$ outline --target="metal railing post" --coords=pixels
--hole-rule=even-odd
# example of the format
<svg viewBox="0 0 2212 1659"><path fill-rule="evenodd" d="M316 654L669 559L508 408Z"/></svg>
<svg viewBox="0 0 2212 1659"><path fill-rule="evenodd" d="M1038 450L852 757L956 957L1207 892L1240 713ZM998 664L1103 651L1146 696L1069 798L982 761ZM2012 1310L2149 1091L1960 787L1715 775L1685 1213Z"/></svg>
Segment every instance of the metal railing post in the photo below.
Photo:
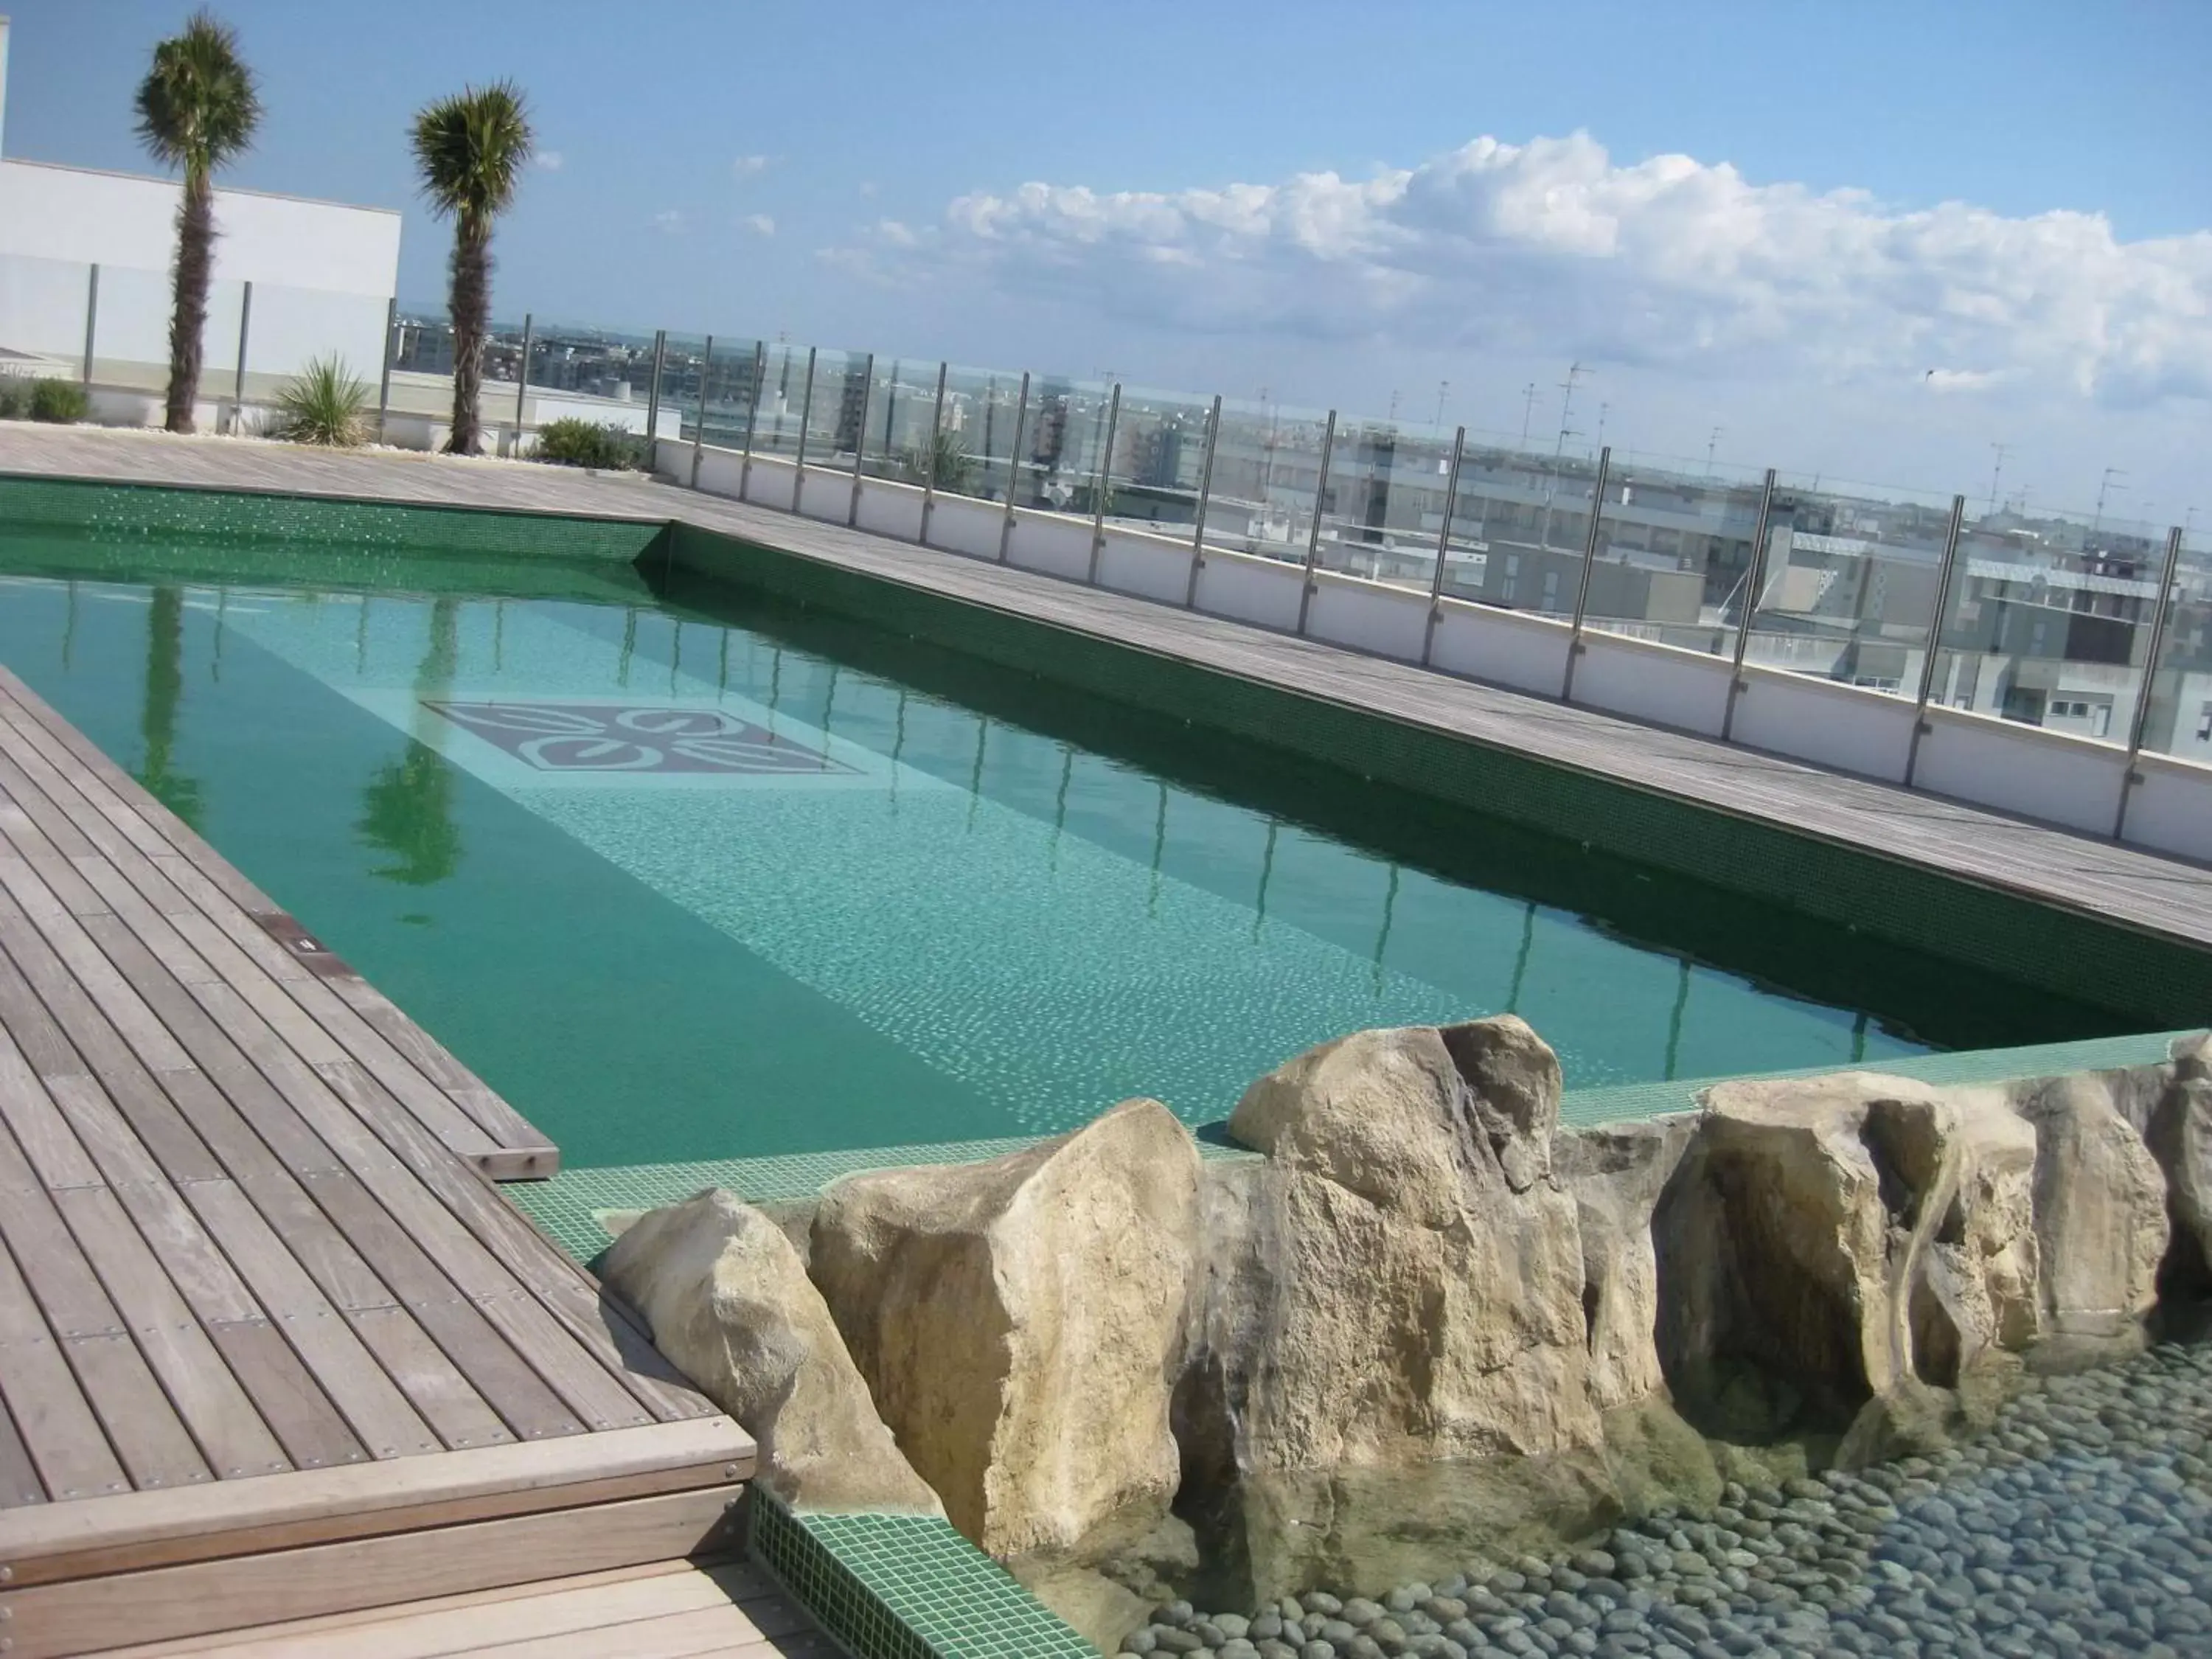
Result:
<svg viewBox="0 0 2212 1659"><path fill-rule="evenodd" d="M926 546L928 543L929 530L936 498L940 435L942 431L942 420L950 363L941 361L937 378L928 443L925 457L925 492L921 510L918 542Z"/></svg>
<svg viewBox="0 0 2212 1659"><path fill-rule="evenodd" d="M2112 833L2115 842L2123 839L2133 787L2143 781L2136 769L2144 744L2158 665L2173 603L2179 562L2185 535L2182 526L2170 527L2161 575L2159 597L2149 636L2143 676L2130 726L2130 740Z"/></svg>
<svg viewBox="0 0 2212 1659"><path fill-rule="evenodd" d="M659 329L656 332L647 403L647 423L646 434L649 454L657 461L657 421L660 404L666 342L666 331Z"/></svg>
<svg viewBox="0 0 2212 1659"><path fill-rule="evenodd" d="M1116 435L1121 387L1117 381L1111 387L1103 446L1094 489L1094 518L1086 581L1096 586L1104 542L1104 520L1107 499L1111 487L1111 463Z"/></svg>
<svg viewBox="0 0 2212 1659"><path fill-rule="evenodd" d="M1030 376L1029 371L1023 371L1017 416L1010 453L1008 486L997 556L997 562L1004 563L1008 561L1011 535L1014 526L1020 461L1020 451L1024 435L1030 395Z"/></svg>
<svg viewBox="0 0 2212 1659"><path fill-rule="evenodd" d="M88 388L93 382L100 272L100 264L94 263L89 266L85 336L82 375L82 384Z"/></svg>
<svg viewBox="0 0 2212 1659"><path fill-rule="evenodd" d="M1720 737L1723 742L1732 741L1733 720L1740 695L1745 688L1742 674L1749 640L1764 585L1771 506L1778 471L1771 467L1765 470L1759 504L1756 514L1752 556L1747 573L1744 597L1739 616L1737 636L1732 653L1730 674Z"/></svg>
<svg viewBox="0 0 2212 1659"><path fill-rule="evenodd" d="M765 379L766 344L764 339L757 342L742 456L738 496L741 501L749 499L750 477L752 466L757 415Z"/></svg>
<svg viewBox="0 0 2212 1659"><path fill-rule="evenodd" d="M708 397L708 383L712 364L713 337L710 333L704 337L701 365L700 384L695 417L695 433L689 482L691 488L697 489L703 456L703 431Z"/></svg>
<svg viewBox="0 0 2212 1659"><path fill-rule="evenodd" d="M791 510L797 513L802 509L808 430L813 392L817 348L810 346L803 392L801 416L794 459L795 468Z"/></svg>
<svg viewBox="0 0 2212 1659"><path fill-rule="evenodd" d="M385 443L393 362L396 355L397 300L395 295L388 298L386 324L380 385L377 421L377 442Z"/></svg>
<svg viewBox="0 0 2212 1659"><path fill-rule="evenodd" d="M1902 781L1906 789L1913 787L1923 737L1929 728L1926 717L1949 605L1966 499L1962 495L1954 496L1938 573L1937 583Z"/></svg>
<svg viewBox="0 0 2212 1659"><path fill-rule="evenodd" d="M249 280L242 284L241 307L239 327L239 341L234 378L232 427L234 433L242 429L253 283Z"/></svg>
<svg viewBox="0 0 2212 1659"><path fill-rule="evenodd" d="M870 414L872 402L873 355L871 351L865 360L862 379L863 400L859 412L848 515L848 527L856 527L863 478L863 468Z"/></svg>
<svg viewBox="0 0 2212 1659"><path fill-rule="evenodd" d="M1434 635L1441 620L1441 603L1452 523L1455 514L1456 495L1462 471L1466 429L1462 424L1456 429L1450 459L1443 515L1437 547L1436 565L1432 576L1420 663L1426 667L1431 660Z"/></svg>
<svg viewBox="0 0 2212 1659"><path fill-rule="evenodd" d="M1218 393L1212 399L1207 422L1206 445L1195 511L1190 562L1184 607L1194 610L1204 559L1204 538L1218 441L1222 398Z"/></svg>
<svg viewBox="0 0 2212 1659"><path fill-rule="evenodd" d="M519 453L524 418L524 411L530 360L534 338L534 313L526 313L519 369L514 416L514 451Z"/></svg>
<svg viewBox="0 0 2212 1659"><path fill-rule="evenodd" d="M1567 658L1560 696L1562 702L1571 702L1571 690L1579 658L1584 650L1583 632L1609 470L1610 446L1601 450L1597 471L1590 499L1590 513L1583 548L1583 560L1571 625Z"/></svg>
<svg viewBox="0 0 2212 1659"><path fill-rule="evenodd" d="M1309 545L1303 568L1302 586L1296 631L1302 637L1307 630L1311 601L1317 585L1316 574L1323 509L1326 500L1338 413L1333 408L1328 413L1320 459L1316 494L1310 527Z"/></svg>

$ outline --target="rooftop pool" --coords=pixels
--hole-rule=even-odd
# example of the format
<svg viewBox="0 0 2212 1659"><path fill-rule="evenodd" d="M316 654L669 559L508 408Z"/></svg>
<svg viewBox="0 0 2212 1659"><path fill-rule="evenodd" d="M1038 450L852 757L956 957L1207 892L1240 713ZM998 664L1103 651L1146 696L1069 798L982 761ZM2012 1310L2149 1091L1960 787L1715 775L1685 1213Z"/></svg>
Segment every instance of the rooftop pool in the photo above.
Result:
<svg viewBox="0 0 2212 1659"><path fill-rule="evenodd" d="M0 527L0 658L295 916L386 991L585 1167L765 1155L1059 1132L1133 1094L1155 1095L1194 1125L1224 1118L1249 1080L1309 1044L1360 1027L1519 1012L1559 1050L1570 1089L1866 1061L1917 1052L2102 1036L2125 1029L2118 1017L1162 716L1118 706L892 633L704 583L657 594L623 562L282 550L222 562L208 548Z"/></svg>

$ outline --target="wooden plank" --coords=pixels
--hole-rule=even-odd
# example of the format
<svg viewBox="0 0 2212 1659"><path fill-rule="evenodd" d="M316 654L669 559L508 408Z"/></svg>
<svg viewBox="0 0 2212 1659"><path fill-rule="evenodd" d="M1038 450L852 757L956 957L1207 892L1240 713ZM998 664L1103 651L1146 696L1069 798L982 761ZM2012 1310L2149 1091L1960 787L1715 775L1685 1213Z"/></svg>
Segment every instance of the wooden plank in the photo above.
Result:
<svg viewBox="0 0 2212 1659"><path fill-rule="evenodd" d="M61 1345L70 1367L133 1486L142 1491L193 1485L211 1480L213 1475L131 1338L119 1335L72 1338Z"/></svg>
<svg viewBox="0 0 2212 1659"><path fill-rule="evenodd" d="M222 1480L281 1471L292 1467L249 1395L120 1208L112 1194L103 1188L79 1188L58 1195L58 1201L71 1206L71 1231L100 1273L100 1282L216 1475Z"/></svg>
<svg viewBox="0 0 2212 1659"><path fill-rule="evenodd" d="M33 1461L5 1403L4 1397L0 1397L0 1510L43 1504L47 1499ZM8 1348L0 1342L0 1366L7 1363Z"/></svg>
<svg viewBox="0 0 2212 1659"><path fill-rule="evenodd" d="M569 1577L540 1584L520 1585L161 1644L116 1650L110 1659L278 1659L283 1656L311 1656L313 1659L438 1659L478 1651L485 1639L514 1644L560 1637L580 1632L609 1632L600 1652L628 1654L613 1632L640 1620L712 1608L742 1610L762 1630L800 1631L805 1620L757 1571L741 1564L696 1565L684 1560Z"/></svg>
<svg viewBox="0 0 2212 1659"><path fill-rule="evenodd" d="M397 1306L347 1310L344 1316L360 1341L446 1449L459 1449L509 1442L516 1438L497 1413L437 1345L410 1310Z"/></svg>
<svg viewBox="0 0 2212 1659"><path fill-rule="evenodd" d="M40 1185L7 1128L0 1127L0 1231L58 1340L78 1336L120 1334L125 1328L122 1319L57 1206L57 1196ZM76 1194L100 1189L73 1188Z"/></svg>
<svg viewBox="0 0 2212 1659"><path fill-rule="evenodd" d="M0 944L21 962L25 950L41 945L51 951L93 1001L143 1064L155 1072L190 1064L184 1053L155 1013L108 962L94 943L73 920L65 916L38 921L27 915L10 897L0 897Z"/></svg>
<svg viewBox="0 0 2212 1659"><path fill-rule="evenodd" d="M33 1070L3 1025L0 1027L0 1119L13 1133L38 1181L49 1188L100 1184L103 1177L80 1143L47 1086Z"/></svg>
<svg viewBox="0 0 2212 1659"><path fill-rule="evenodd" d="M273 1622L646 1561L674 1559L715 1548L728 1534L730 1499L726 1492L710 1489L405 1534L0 1590L16 1640L11 1659L60 1659L123 1644L238 1628L243 1618Z"/></svg>
<svg viewBox="0 0 2212 1659"><path fill-rule="evenodd" d="M483 1644L459 1650L489 1659L522 1659L535 1654L545 1659L600 1659L611 1651L629 1659L688 1659L691 1656L774 1652L767 1638L790 1634L805 1628L804 1618L785 1603L772 1612L762 1609L765 1626L746 1610L726 1602L687 1611L665 1613L617 1625L598 1626L518 1641L502 1640L495 1623L485 1621Z"/></svg>
<svg viewBox="0 0 2212 1659"><path fill-rule="evenodd" d="M50 1499L88 1501L100 1495L129 1493L130 1483L8 1247L0 1242L0 1394L12 1427ZM0 1510L0 1530L26 1524L21 1509ZM40 1509L27 1524L36 1528L51 1511Z"/></svg>
<svg viewBox="0 0 2212 1659"><path fill-rule="evenodd" d="M243 1553L239 1539L274 1528L337 1521L363 1533L407 1529L439 1506L500 1498L519 1498L541 1508L570 1507L597 1483L674 1476L695 1486L730 1486L751 1476L756 1454L751 1439L732 1419L720 1418L534 1443L515 1443L374 1465L356 1465L226 1482L193 1493L139 1493L116 1499L83 1499L33 1516L0 1511L0 1561L14 1566L16 1583L29 1582L34 1562L82 1560L93 1553L165 1547L189 1540L209 1553Z"/></svg>
<svg viewBox="0 0 2212 1659"><path fill-rule="evenodd" d="M5 1027L34 1071L43 1079L89 1072L88 1065L66 1037L51 1013L4 951L0 951L0 1026Z"/></svg>
<svg viewBox="0 0 2212 1659"><path fill-rule="evenodd" d="M208 1328L208 1335L295 1468L312 1469L369 1461L369 1454L332 1401L317 1383L290 1345L269 1320L255 1319L217 1324Z"/></svg>
<svg viewBox="0 0 2212 1659"><path fill-rule="evenodd" d="M356 1334L234 1182L197 1182L191 1195L192 1209L206 1222L270 1322L273 1322L370 1456L386 1458L440 1451L444 1446Z"/></svg>

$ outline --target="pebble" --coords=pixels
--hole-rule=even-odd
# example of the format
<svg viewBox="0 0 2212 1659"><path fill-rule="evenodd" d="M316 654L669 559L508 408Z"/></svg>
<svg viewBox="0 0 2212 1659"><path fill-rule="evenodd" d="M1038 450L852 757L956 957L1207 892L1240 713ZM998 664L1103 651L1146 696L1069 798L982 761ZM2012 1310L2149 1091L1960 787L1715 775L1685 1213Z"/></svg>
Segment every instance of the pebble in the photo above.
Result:
<svg viewBox="0 0 2212 1659"><path fill-rule="evenodd" d="M2212 1344L2166 1345L2106 1369L2044 1380L2009 1403L1988 1432L1973 1443L1865 1471L1791 1478L1769 1491L1729 1482L1710 1516L1662 1508L1554 1560L1522 1555L1362 1595L1314 1590L1243 1615L1169 1603L1121 1644L1128 1655L1212 1654L1222 1659L1496 1659L1497 1656L1598 1655L1599 1659L1705 1659L1859 1656L2181 1656L2212 1654Z"/></svg>

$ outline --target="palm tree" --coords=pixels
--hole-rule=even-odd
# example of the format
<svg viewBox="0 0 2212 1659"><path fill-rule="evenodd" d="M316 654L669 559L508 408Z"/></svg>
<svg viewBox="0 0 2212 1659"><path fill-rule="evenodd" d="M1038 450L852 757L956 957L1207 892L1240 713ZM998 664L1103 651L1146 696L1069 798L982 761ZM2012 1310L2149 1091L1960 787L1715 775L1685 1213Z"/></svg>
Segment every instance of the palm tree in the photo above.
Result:
<svg viewBox="0 0 2212 1659"><path fill-rule="evenodd" d="M262 112L252 75L238 57L235 33L203 9L191 17L182 33L158 44L136 98L138 135L156 161L183 169L183 194L179 216L165 424L171 432L191 433L201 368L203 337L216 231L213 213L213 173L249 146Z"/></svg>
<svg viewBox="0 0 2212 1659"><path fill-rule="evenodd" d="M447 452L475 454L478 447L478 399L489 306L490 244L494 218L510 204L521 171L531 157L533 141L521 90L512 81L472 88L425 106L415 118L411 143L426 194L438 215L455 219L449 302L454 337L453 405Z"/></svg>
<svg viewBox="0 0 2212 1659"><path fill-rule="evenodd" d="M154 587L148 612L147 661L140 725L145 753L137 781L180 818L197 830L200 825L201 794L198 781L172 769L178 714L183 691L183 595L180 588L166 585Z"/></svg>

